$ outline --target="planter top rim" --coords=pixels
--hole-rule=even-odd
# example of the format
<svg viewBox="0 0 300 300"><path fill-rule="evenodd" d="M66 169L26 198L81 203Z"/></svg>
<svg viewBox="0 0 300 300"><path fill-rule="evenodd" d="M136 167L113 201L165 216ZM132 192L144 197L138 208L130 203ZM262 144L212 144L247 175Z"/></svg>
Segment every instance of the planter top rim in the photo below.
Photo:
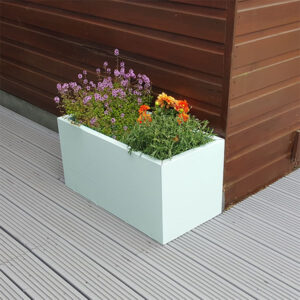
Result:
<svg viewBox="0 0 300 300"><path fill-rule="evenodd" d="M216 136L213 137L214 141L186 151L178 154L169 159L161 160L158 159L150 156L141 152L136 152L134 151L130 154L140 157L142 157L156 164L161 165L170 163L176 160L182 159L182 158L192 154L199 151L201 149L212 147L216 142L224 142L224 139ZM106 141L115 145L127 151L129 150L129 146L108 136L102 133L81 124L76 124L72 123L70 119L70 115L65 115L57 118L57 119L70 124L79 127L86 132L95 136L96 136L100 137Z"/></svg>

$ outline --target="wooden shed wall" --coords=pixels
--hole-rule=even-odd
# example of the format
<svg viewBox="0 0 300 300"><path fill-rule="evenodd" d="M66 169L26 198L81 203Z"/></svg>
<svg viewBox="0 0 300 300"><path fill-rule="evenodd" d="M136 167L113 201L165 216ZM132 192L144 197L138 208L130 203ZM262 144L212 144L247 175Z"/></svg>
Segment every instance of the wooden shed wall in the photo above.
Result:
<svg viewBox="0 0 300 300"><path fill-rule="evenodd" d="M227 205L238 200L259 189L292 170L293 166L290 159L295 129L300 129L300 25L300 0L237 0L236 6L234 42L233 48L226 139L225 188Z"/></svg>
<svg viewBox="0 0 300 300"><path fill-rule="evenodd" d="M55 106L52 99L56 92L56 82L74 79L77 73L84 68L91 72L108 58L112 62L112 50L116 47L120 49L125 61L136 70L148 74L158 90L170 91L174 95L184 97L191 102L195 114L202 118L208 119L221 135L224 135L226 122L227 94L225 90L228 81L225 54L225 42L230 36L227 22L229 5L233 0L216 1L200 0L141 1L127 0L100 1L88 0L25 0L1 1L1 84L0 88L47 110L56 113Z"/></svg>

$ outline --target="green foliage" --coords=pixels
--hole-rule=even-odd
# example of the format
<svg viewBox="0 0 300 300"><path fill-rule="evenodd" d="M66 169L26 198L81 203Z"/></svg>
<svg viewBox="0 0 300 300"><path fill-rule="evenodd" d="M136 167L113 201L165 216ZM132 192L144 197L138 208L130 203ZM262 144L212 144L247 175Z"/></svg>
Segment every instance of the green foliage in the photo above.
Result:
<svg viewBox="0 0 300 300"><path fill-rule="evenodd" d="M127 134L135 124L139 115L138 111L141 104L150 104L152 100L151 87L151 80L144 74L135 74L133 69L129 69L126 73L125 63L123 61L119 62L119 50L115 49L114 54L116 57L116 67L112 70L109 66L108 62L104 62L102 69L97 68L95 81L90 81L87 76L87 71L83 70L82 74L78 74L78 82L58 83L57 87L60 97L56 96L54 100L63 114L71 115L74 123L82 124L111 137L119 140Z"/></svg>
<svg viewBox="0 0 300 300"><path fill-rule="evenodd" d="M137 123L128 135L124 137L123 142L129 145L130 151L139 151L155 158L162 160L170 158L180 153L207 143L213 141L213 130L208 127L208 121L200 121L193 116L192 116L185 122L178 124L177 118L173 110L169 110L165 113L160 109L157 111L152 113L152 122Z"/></svg>
<svg viewBox="0 0 300 300"><path fill-rule="evenodd" d="M109 97L104 101L95 100L95 91L88 91L80 90L76 95L68 93L63 94L61 104L66 114L71 115L73 120L77 123L82 124L102 133L119 140L130 131L130 129L134 126L139 115L138 110L140 106L135 95L129 94L124 97L114 97L109 89L104 89L102 92L96 91L96 95L100 95L101 99L106 95ZM147 104L151 102L152 97L150 94L141 95L141 102ZM112 90L120 88L118 82L113 82L113 86ZM91 98L85 105L84 99L90 96Z"/></svg>
<svg viewBox="0 0 300 300"><path fill-rule="evenodd" d="M189 115L190 108L186 100L177 100L172 97L162 93L157 97L156 106L152 113L148 111L152 102L151 81L145 74L135 74L133 69L126 70L124 61L119 63L119 50L115 49L114 54L116 58L116 66L114 70L109 67L108 62L104 62L102 68L97 68L95 82L88 79L86 69L78 75L78 82L58 83L57 87L60 97L56 96L54 99L62 113L70 115L75 124L82 124L113 138L121 141L129 146L130 151L139 151L161 160L167 159L180 153L207 143L213 140L213 131L208 126L208 121L200 121L194 117Z"/></svg>

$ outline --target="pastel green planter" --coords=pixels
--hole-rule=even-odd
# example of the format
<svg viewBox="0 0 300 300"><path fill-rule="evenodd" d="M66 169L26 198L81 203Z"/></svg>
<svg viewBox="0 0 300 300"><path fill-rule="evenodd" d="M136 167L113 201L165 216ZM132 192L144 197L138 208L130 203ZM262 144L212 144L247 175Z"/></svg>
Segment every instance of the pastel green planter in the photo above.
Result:
<svg viewBox="0 0 300 300"><path fill-rule="evenodd" d="M58 118L58 123L63 163L65 180L67 186L146 234L160 243L165 244L222 212L222 195L224 152L224 140L216 137L214 141L205 145L185 152L167 160L161 161L139 153L128 154L128 147L124 144L85 126L80 126L72 124L67 116Z"/></svg>

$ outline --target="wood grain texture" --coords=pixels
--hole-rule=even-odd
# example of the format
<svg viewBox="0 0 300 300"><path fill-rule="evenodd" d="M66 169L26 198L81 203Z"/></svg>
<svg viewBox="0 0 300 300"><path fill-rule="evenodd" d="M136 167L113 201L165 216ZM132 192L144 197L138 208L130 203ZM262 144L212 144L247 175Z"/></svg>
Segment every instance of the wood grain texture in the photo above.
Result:
<svg viewBox="0 0 300 300"><path fill-rule="evenodd" d="M293 169L290 163L290 155L286 154L285 156L280 157L275 160L263 165L254 172L248 174L248 176L241 179L241 180L233 182L232 184L225 187L226 188L225 193L227 201L226 204L227 206L231 205L260 190L272 183L281 177L291 172Z"/></svg>
<svg viewBox="0 0 300 300"><path fill-rule="evenodd" d="M124 0L104 1L84 0L84 6L81 0L66 0L62 1L56 0L26 0L25 2L35 3L44 5L48 7L58 8L82 14L138 26L150 28L173 33L217 42L224 43L225 39L225 30L226 16L218 11L201 7L194 7L171 4L167 2L133 1Z"/></svg>
<svg viewBox="0 0 300 300"><path fill-rule="evenodd" d="M250 152L240 156L235 159L230 160L226 163L225 174L226 181L225 186L227 185L227 182L230 183L237 180L238 183L241 178L247 177L250 173L254 172L262 166L262 162L267 162L276 159L281 156L285 155L292 149L293 141L293 137L294 137L292 133L290 133L280 136L276 139L266 144L261 145L260 147Z"/></svg>
<svg viewBox="0 0 300 300"><path fill-rule="evenodd" d="M56 107L49 106L49 102L52 101L52 96L36 88L26 84L25 83L14 78L10 78L10 77L6 75L0 74L0 89L12 94L31 103L32 104L37 106L52 113L57 113ZM13 89L13 93L11 92Z"/></svg>
<svg viewBox="0 0 300 300"><path fill-rule="evenodd" d="M291 171L294 166L291 157L296 130L300 128L300 22L299 11L300 1L286 0L281 1L259 0L237 1L237 10L235 20L235 31L233 51L226 136L225 191L227 205L234 203L251 194Z"/></svg>
<svg viewBox="0 0 300 300"><path fill-rule="evenodd" d="M113 48L119 48L124 62L138 72L146 73L152 80L155 92L164 91L191 101L193 111L199 118L208 119L218 132L224 136L225 126L221 119L223 107L227 105L224 101L223 91L224 83L224 59L227 17L226 6L216 3L195 3L164 1L139 1L119 0L98 2L87 0L83 7L81 1L74 0L58 1L17 0L13 1L0 1L1 18L0 23L1 41L1 56L6 64L20 64L28 78L24 79L32 88L42 89L54 97L56 92L46 83L37 84L37 76L54 78L58 81L73 81L78 71L85 67L93 77L95 74L94 70L106 60L110 63L114 63ZM11 66L8 71L10 77L20 81L20 75L14 74ZM53 111L55 104L49 102L49 107Z"/></svg>
<svg viewBox="0 0 300 300"><path fill-rule="evenodd" d="M278 2L274 1L268 5L264 5L264 1L260 1L260 6L257 6L255 10L250 5L248 8L244 7L239 7L238 12L238 16L236 20L236 34L240 35L259 31L284 24L288 24L290 23L299 21L300 11L300 1L295 0L293 1L282 1Z"/></svg>
<svg viewBox="0 0 300 300"><path fill-rule="evenodd" d="M204 6L218 8L227 8L227 1L225 0L169 0L172 2L176 2L188 4L191 4L199 6Z"/></svg>

